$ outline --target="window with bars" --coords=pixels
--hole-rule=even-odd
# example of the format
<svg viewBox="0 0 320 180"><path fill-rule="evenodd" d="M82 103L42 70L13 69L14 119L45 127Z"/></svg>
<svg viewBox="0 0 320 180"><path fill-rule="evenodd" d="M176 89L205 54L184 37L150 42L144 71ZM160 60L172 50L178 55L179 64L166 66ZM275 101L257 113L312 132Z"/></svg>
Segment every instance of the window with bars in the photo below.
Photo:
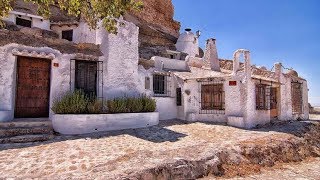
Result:
<svg viewBox="0 0 320 180"><path fill-rule="evenodd" d="M170 96L170 77L171 76L167 75L154 74L153 77L153 88L154 96L161 96L166 97Z"/></svg>
<svg viewBox="0 0 320 180"><path fill-rule="evenodd" d="M182 89L181 88L177 88L176 91L176 100L177 106L182 106Z"/></svg>
<svg viewBox="0 0 320 180"><path fill-rule="evenodd" d="M219 83L220 84L211 83L210 81L208 85L207 83L209 82L201 82L201 100L200 104L201 108L200 113L203 114L223 114L225 109L225 93L223 88L223 84Z"/></svg>
<svg viewBox="0 0 320 180"><path fill-rule="evenodd" d="M271 88L266 85L262 84L258 84L257 86L256 84L256 109L259 110L270 110L271 104L270 92Z"/></svg>
<svg viewBox="0 0 320 180"><path fill-rule="evenodd" d="M292 104L293 115L294 114L301 114L303 110L302 109L303 105L301 104L303 104L302 99L302 84L298 82L292 82L291 85Z"/></svg>
<svg viewBox="0 0 320 180"><path fill-rule="evenodd" d="M97 64L96 62L86 61L76 61L75 64L75 89L79 89L84 91L87 95L94 96L98 95L97 94Z"/></svg>

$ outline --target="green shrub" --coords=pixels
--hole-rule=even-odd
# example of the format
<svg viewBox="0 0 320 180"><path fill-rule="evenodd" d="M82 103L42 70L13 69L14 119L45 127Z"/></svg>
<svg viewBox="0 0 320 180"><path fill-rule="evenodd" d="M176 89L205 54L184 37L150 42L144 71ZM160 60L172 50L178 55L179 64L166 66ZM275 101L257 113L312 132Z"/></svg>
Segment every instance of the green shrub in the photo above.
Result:
<svg viewBox="0 0 320 180"><path fill-rule="evenodd" d="M120 98L116 98L112 100L109 100L107 101L108 113L113 113L111 114L118 113L131 113L150 112L154 112L156 109L156 101L144 95L141 96L137 98L135 97L127 98L129 97Z"/></svg>
<svg viewBox="0 0 320 180"><path fill-rule="evenodd" d="M143 103L141 99L142 98L128 98L127 101L127 108L129 111L129 112L133 113L137 113L142 112L144 107L143 108Z"/></svg>
<svg viewBox="0 0 320 180"><path fill-rule="evenodd" d="M116 98L112 100L108 100L107 102L108 112L111 113L125 113L129 112L127 108L127 100L124 98Z"/></svg>
<svg viewBox="0 0 320 180"><path fill-rule="evenodd" d="M106 108L104 107L105 105L104 101L96 99L91 100L88 104L87 107L87 109L89 114L98 114L104 112L104 111Z"/></svg>
<svg viewBox="0 0 320 180"><path fill-rule="evenodd" d="M156 110L156 101L153 99L144 95L139 98L141 99L143 106L143 111L141 112L155 112Z"/></svg>
<svg viewBox="0 0 320 180"><path fill-rule="evenodd" d="M54 101L52 109L54 113L59 114L94 114L105 113L105 109L108 109L107 113L113 113L111 114L120 113L131 113L150 112L154 112L156 109L156 101L149 97L142 95L139 97L128 97L116 98L112 100L108 100L107 102L91 97L87 96L83 91L77 90L74 93L70 92L60 98L59 98Z"/></svg>
<svg viewBox="0 0 320 180"><path fill-rule="evenodd" d="M83 91L78 90L74 92L69 92L65 95L62 97L57 99L53 102L52 111L57 114L82 114L87 112L87 106L89 102L89 98L87 97Z"/></svg>

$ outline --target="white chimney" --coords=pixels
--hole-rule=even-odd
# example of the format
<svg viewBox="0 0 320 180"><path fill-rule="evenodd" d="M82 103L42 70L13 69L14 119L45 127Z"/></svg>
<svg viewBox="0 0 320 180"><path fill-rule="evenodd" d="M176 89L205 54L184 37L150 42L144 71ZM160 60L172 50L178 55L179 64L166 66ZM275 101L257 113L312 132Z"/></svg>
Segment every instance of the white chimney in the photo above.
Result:
<svg viewBox="0 0 320 180"><path fill-rule="evenodd" d="M183 52L188 54L191 57L195 57L199 56L199 43L200 31L195 35L190 28L186 28L184 33L180 34L180 35L177 41L176 46L177 51Z"/></svg>
<svg viewBox="0 0 320 180"><path fill-rule="evenodd" d="M216 40L212 38L207 40L206 48L204 58L205 61L210 62L211 70L216 71L220 71L220 62L218 58L218 55L216 45Z"/></svg>

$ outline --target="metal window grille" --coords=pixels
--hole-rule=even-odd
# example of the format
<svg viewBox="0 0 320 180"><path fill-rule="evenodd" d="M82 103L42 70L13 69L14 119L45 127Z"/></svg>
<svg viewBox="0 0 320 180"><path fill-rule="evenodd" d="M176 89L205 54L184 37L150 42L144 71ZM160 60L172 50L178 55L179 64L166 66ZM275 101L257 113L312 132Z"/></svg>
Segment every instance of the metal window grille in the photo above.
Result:
<svg viewBox="0 0 320 180"><path fill-rule="evenodd" d="M177 106L182 106L182 92L181 88L177 88L176 91L176 100Z"/></svg>
<svg viewBox="0 0 320 180"><path fill-rule="evenodd" d="M211 80L213 81L204 81L200 82L200 90L201 88L200 95L200 114L225 114L225 94L223 86L223 83L220 81L215 81Z"/></svg>
<svg viewBox="0 0 320 180"><path fill-rule="evenodd" d="M292 82L291 85L292 104L292 108L293 114L302 114L303 110L302 107L303 109L302 100L302 84L298 82Z"/></svg>
<svg viewBox="0 0 320 180"><path fill-rule="evenodd" d="M101 61L90 61L84 60L72 59L70 62L70 90L72 91L76 89L80 89L84 91L87 95L103 100L103 85L104 87L103 80L103 62Z"/></svg>
<svg viewBox="0 0 320 180"><path fill-rule="evenodd" d="M270 110L271 106L271 87L267 85L263 84L259 84L257 85L256 86L256 109L259 110Z"/></svg>
<svg viewBox="0 0 320 180"><path fill-rule="evenodd" d="M167 75L154 74L153 77L153 88L154 96L162 97L166 97L170 96L171 93L170 92L171 87L170 86L170 77L171 76Z"/></svg>

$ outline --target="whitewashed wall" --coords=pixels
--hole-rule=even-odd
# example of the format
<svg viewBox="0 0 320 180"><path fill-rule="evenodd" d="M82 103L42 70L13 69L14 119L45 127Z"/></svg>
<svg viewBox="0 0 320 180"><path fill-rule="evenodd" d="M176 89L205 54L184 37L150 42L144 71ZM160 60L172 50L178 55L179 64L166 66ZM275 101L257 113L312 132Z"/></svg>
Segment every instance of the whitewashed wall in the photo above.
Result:
<svg viewBox="0 0 320 180"><path fill-rule="evenodd" d="M78 43L87 43L100 44L102 43L98 40L99 38L98 34L99 30L94 30L90 29L90 28L87 23L83 22L80 22L78 25L78 27L74 29L73 36L73 42Z"/></svg>
<svg viewBox="0 0 320 180"><path fill-rule="evenodd" d="M177 117L177 110L176 99L173 97L154 97L152 98L156 100L157 108L157 110L155 111L159 112L159 119L162 120L167 120L176 119Z"/></svg>
<svg viewBox="0 0 320 180"><path fill-rule="evenodd" d="M138 62L139 58L138 49L138 40L139 28L132 23L126 22L123 26L119 26L118 33L117 35L109 34L102 28L99 33L101 39L101 43L100 47L106 61L104 63L104 76L105 84L104 89L105 95L111 98L126 95L124 94L131 96L140 94L144 92L144 88L139 76L138 69Z"/></svg>
<svg viewBox="0 0 320 180"><path fill-rule="evenodd" d="M172 59L156 56L155 56L150 59L155 61L155 68L158 69L163 69L161 68L167 69L180 70L184 71L188 71L189 69L189 68L186 61L180 60Z"/></svg>
<svg viewBox="0 0 320 180"><path fill-rule="evenodd" d="M17 68L16 67L17 61L17 57L12 54L13 48L27 50L30 52L34 51L38 53L54 54L55 58L51 60L51 63L59 63L59 67L52 67L50 76L51 78L50 85L51 83L50 92L50 110L54 99L62 95L71 89L69 84L70 78L70 59L75 57L75 55L62 54L58 51L47 47L43 48L37 48L31 47L15 44L10 44L0 48L0 103L0 111L6 111L9 115L6 117L0 118L0 121L9 121L13 119L14 115L15 103L16 81ZM52 114L52 111L49 112Z"/></svg>
<svg viewBox="0 0 320 180"><path fill-rule="evenodd" d="M245 116L245 124L246 128L252 128L260 124L262 125L270 122L270 110L257 110L256 107L256 94L255 92L256 88L256 84L251 78L250 81L248 81L245 88L246 88L245 95L245 113L246 111L244 118Z"/></svg>
<svg viewBox="0 0 320 180"><path fill-rule="evenodd" d="M38 28L50 31L50 21L48 20L43 19L42 17L28 14L24 13L16 12L12 12L10 13L9 13L8 17L4 18L5 21L8 21L13 23L16 24L16 17L19 15L21 15L21 19L22 18L30 20L30 17L32 17L32 27Z"/></svg>
<svg viewBox="0 0 320 180"><path fill-rule="evenodd" d="M281 82L280 91L280 111L279 120L284 120L282 121L288 120L292 120L292 109L291 92L291 79L287 78L285 78L283 74L280 77L280 84Z"/></svg>

